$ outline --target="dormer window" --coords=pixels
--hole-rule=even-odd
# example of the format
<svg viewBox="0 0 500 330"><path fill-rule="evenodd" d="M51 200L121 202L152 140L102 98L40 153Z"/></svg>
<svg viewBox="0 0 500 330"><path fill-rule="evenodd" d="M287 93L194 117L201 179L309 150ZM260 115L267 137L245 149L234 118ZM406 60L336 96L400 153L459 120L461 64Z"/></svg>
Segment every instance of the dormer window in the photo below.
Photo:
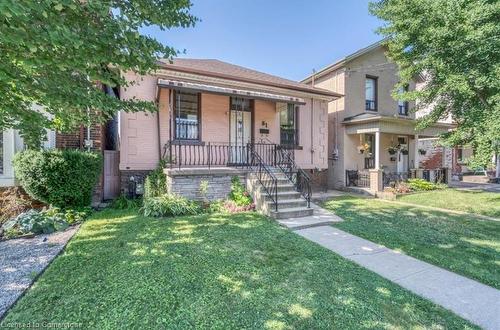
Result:
<svg viewBox="0 0 500 330"><path fill-rule="evenodd" d="M377 79L376 77L366 76L365 85L365 109L369 111L377 111Z"/></svg>

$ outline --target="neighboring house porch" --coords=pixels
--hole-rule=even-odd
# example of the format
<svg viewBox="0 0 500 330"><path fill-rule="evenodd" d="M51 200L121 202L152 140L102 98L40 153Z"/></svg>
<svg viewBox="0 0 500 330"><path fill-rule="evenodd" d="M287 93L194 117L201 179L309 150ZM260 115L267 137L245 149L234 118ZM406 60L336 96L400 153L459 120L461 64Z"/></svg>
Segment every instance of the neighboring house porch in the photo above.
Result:
<svg viewBox="0 0 500 330"><path fill-rule="evenodd" d="M373 114L364 114L343 119L343 124L346 134L344 156L346 186L368 188L371 192L381 191L392 183L414 177L424 178L430 181L448 182L448 175L452 173L441 166L430 169L424 169L420 167L423 150L419 149L419 140L434 137L449 130L453 124L440 123L420 131L415 130L415 121L410 119L398 118Z"/></svg>

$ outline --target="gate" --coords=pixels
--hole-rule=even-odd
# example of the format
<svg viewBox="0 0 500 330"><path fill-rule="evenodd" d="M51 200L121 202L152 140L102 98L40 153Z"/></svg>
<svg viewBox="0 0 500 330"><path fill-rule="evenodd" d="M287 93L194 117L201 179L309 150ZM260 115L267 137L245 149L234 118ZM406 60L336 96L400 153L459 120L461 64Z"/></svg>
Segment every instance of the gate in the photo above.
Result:
<svg viewBox="0 0 500 330"><path fill-rule="evenodd" d="M120 186L119 163L119 151L109 150L104 150L104 179L103 196L104 200L108 200L113 199L119 196L120 192Z"/></svg>

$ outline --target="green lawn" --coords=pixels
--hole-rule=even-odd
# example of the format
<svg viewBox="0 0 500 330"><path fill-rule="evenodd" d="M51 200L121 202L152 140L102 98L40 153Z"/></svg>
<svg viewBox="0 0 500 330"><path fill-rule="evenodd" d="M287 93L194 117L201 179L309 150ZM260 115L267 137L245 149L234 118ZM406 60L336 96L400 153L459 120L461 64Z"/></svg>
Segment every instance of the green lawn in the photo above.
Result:
<svg viewBox="0 0 500 330"><path fill-rule="evenodd" d="M416 206L408 206L379 200L348 196L344 196L324 203L324 207L331 210L344 219L344 222L336 224L338 228L393 249L399 250L418 259L434 264L500 289L500 222L485 220L475 217L451 214L443 212L434 211Z"/></svg>
<svg viewBox="0 0 500 330"><path fill-rule="evenodd" d="M443 208L477 214L500 218L500 195L499 193L464 190L447 189L443 190L438 190L402 196L399 200L402 201L416 204Z"/></svg>
<svg viewBox="0 0 500 330"><path fill-rule="evenodd" d="M434 328L473 328L470 324L450 312L406 291L398 286L283 228L265 217L255 214L193 216L167 219L155 219L138 216L132 211L115 211L107 210L97 214L83 226L62 255L58 257L8 315L3 322L81 322L84 328L111 329L119 328L218 329L285 329Z"/></svg>

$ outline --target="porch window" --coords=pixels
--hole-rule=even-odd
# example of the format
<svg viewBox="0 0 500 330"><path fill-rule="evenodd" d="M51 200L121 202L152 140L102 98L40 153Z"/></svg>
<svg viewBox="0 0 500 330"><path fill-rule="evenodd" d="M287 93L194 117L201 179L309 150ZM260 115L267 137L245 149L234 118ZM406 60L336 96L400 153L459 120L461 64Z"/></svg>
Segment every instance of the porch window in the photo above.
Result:
<svg viewBox="0 0 500 330"><path fill-rule="evenodd" d="M0 174L3 174L4 170L4 163L3 146L3 131L0 131Z"/></svg>
<svg viewBox="0 0 500 330"><path fill-rule="evenodd" d="M375 77L367 76L365 82L365 109L371 111L377 111L377 78Z"/></svg>
<svg viewBox="0 0 500 330"><path fill-rule="evenodd" d="M408 101L398 100L398 113L399 115L408 116L409 104L409 102ZM401 94L408 91L408 86L404 86L406 87L400 87L399 91L397 91Z"/></svg>
<svg viewBox="0 0 500 330"><path fill-rule="evenodd" d="M200 140L200 94L196 93L180 91L174 91L174 98L175 100L174 105L175 109L174 110L175 115L174 128L175 140Z"/></svg>
<svg viewBox="0 0 500 330"><path fill-rule="evenodd" d="M297 146L298 144L298 108L293 104L287 103L289 104L282 104L278 107L280 107L280 142L282 145Z"/></svg>

